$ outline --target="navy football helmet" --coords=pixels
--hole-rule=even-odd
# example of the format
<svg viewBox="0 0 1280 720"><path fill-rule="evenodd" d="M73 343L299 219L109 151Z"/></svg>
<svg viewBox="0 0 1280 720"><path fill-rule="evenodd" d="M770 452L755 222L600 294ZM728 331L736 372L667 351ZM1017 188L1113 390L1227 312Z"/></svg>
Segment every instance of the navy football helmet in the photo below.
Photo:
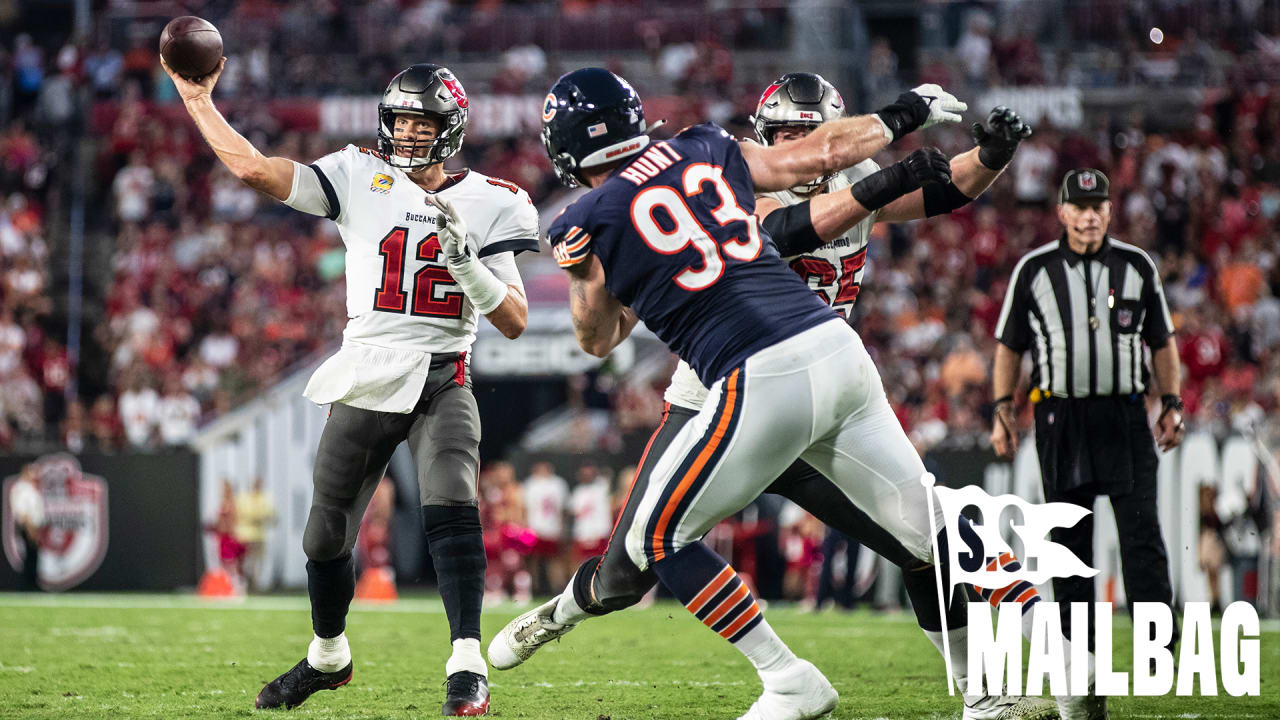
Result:
<svg viewBox="0 0 1280 720"><path fill-rule="evenodd" d="M649 142L642 104L634 89L622 78L603 68L583 68L564 75L554 84L544 101L542 109L542 140L559 179L571 188L585 182L580 170L584 168L605 164L640 152Z"/></svg>

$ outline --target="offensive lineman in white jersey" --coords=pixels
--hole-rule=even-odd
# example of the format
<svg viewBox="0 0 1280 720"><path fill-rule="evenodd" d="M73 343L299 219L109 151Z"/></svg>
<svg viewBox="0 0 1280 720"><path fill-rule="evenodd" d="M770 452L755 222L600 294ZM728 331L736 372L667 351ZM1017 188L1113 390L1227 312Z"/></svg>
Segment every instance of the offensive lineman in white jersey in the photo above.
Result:
<svg viewBox="0 0 1280 720"><path fill-rule="evenodd" d="M258 708L296 707L318 690L339 688L352 678L353 663L344 630L355 583L352 550L364 512L396 446L407 440L418 467L422 516L451 632L452 653L447 662L444 716L484 715L489 706L486 665L479 648L485 560L476 494L480 422L470 383L467 355L480 314L511 339L522 334L527 321L527 304L513 255L537 248L538 216L526 192L511 183L469 171L447 174L442 163L461 149L469 103L461 84L447 69L429 64L413 65L393 78L379 105L378 152L350 145L307 166L284 158L263 156L220 116L209 97L226 60L214 73L192 82L168 71L196 125L224 164L246 184L300 211L335 220L345 246L348 318L341 349L316 371L303 394L318 404L332 404L314 464L312 505L304 535L314 635L305 659L262 689L255 702Z"/></svg>
<svg viewBox="0 0 1280 720"><path fill-rule="evenodd" d="M952 183L917 185L902 181L908 170L903 163L882 170L871 160L791 189L758 195L756 212L786 262L844 317L850 320L861 282L870 232L876 222L898 222L946 213L965 205L986 190L1012 158L1019 142L1031 131L1011 110L996 108L985 126L975 124L977 147L950 160ZM652 570L642 572L627 558L623 543L611 541L604 554L584 561L562 595L512 621L492 640L488 657L499 670L525 661L543 644L566 633L579 621L634 605L657 582ZM803 461L797 461L766 490L787 497L830 525L902 566L909 595L923 631L942 653L943 641L933 573L912 571L920 564L893 536L852 503L833 483ZM790 72L769 86L760 99L754 121L757 138L763 145L781 145L805 136L820 124L844 116L844 103L837 90L817 74ZM627 528L645 492L654 458L660 458L680 430L704 405L708 391L688 364L681 359L664 396L669 406L641 461L617 527ZM964 720L1047 720L1060 714L1052 701L1019 697L965 696ZM953 602L947 613L953 672L962 692L967 681L967 615L964 602ZM1018 583L1016 587L982 589L984 600L1022 601L1025 611L1040 599L1032 586ZM938 150L917 150L932 162L947 162Z"/></svg>

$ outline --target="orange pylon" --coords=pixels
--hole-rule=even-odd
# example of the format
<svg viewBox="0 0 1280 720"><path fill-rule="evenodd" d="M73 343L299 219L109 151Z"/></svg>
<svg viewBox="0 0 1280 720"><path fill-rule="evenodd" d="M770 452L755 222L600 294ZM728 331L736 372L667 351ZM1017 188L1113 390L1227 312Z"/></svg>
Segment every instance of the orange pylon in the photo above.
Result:
<svg viewBox="0 0 1280 720"><path fill-rule="evenodd" d="M230 576L223 567L214 567L207 570L202 577L197 588L197 595L206 598L227 598L237 596L236 587Z"/></svg>
<svg viewBox="0 0 1280 720"><path fill-rule="evenodd" d="M355 598L366 602L392 602L398 598L393 576L389 568L385 567L372 567L365 570L357 582L355 593Z"/></svg>

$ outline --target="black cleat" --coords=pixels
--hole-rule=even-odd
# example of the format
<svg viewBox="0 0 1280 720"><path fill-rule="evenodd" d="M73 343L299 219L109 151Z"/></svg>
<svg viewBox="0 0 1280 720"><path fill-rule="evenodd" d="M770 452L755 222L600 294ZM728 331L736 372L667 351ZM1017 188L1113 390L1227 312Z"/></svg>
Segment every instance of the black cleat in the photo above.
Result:
<svg viewBox="0 0 1280 720"><path fill-rule="evenodd" d="M254 706L259 709L269 709L280 708L291 709L300 705L315 692L322 690L334 690L348 683L353 677L353 662L337 672L325 673L314 669L305 658L291 669L266 685L257 696Z"/></svg>
<svg viewBox="0 0 1280 720"><path fill-rule="evenodd" d="M446 682L446 700L442 707L442 716L481 716L486 714L489 707L489 696L487 680L484 676L468 671L458 671L449 676Z"/></svg>

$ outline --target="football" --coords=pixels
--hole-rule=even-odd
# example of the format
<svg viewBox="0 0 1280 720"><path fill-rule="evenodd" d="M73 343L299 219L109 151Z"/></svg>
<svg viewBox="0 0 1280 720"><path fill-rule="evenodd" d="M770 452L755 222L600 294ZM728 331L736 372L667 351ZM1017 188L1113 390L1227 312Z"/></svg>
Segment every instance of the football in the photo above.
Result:
<svg viewBox="0 0 1280 720"><path fill-rule="evenodd" d="M193 16L183 16L170 20L161 33L159 47L161 55L172 70L186 78L199 78L215 70L223 54L223 43L220 33L214 25L204 19Z"/></svg>

